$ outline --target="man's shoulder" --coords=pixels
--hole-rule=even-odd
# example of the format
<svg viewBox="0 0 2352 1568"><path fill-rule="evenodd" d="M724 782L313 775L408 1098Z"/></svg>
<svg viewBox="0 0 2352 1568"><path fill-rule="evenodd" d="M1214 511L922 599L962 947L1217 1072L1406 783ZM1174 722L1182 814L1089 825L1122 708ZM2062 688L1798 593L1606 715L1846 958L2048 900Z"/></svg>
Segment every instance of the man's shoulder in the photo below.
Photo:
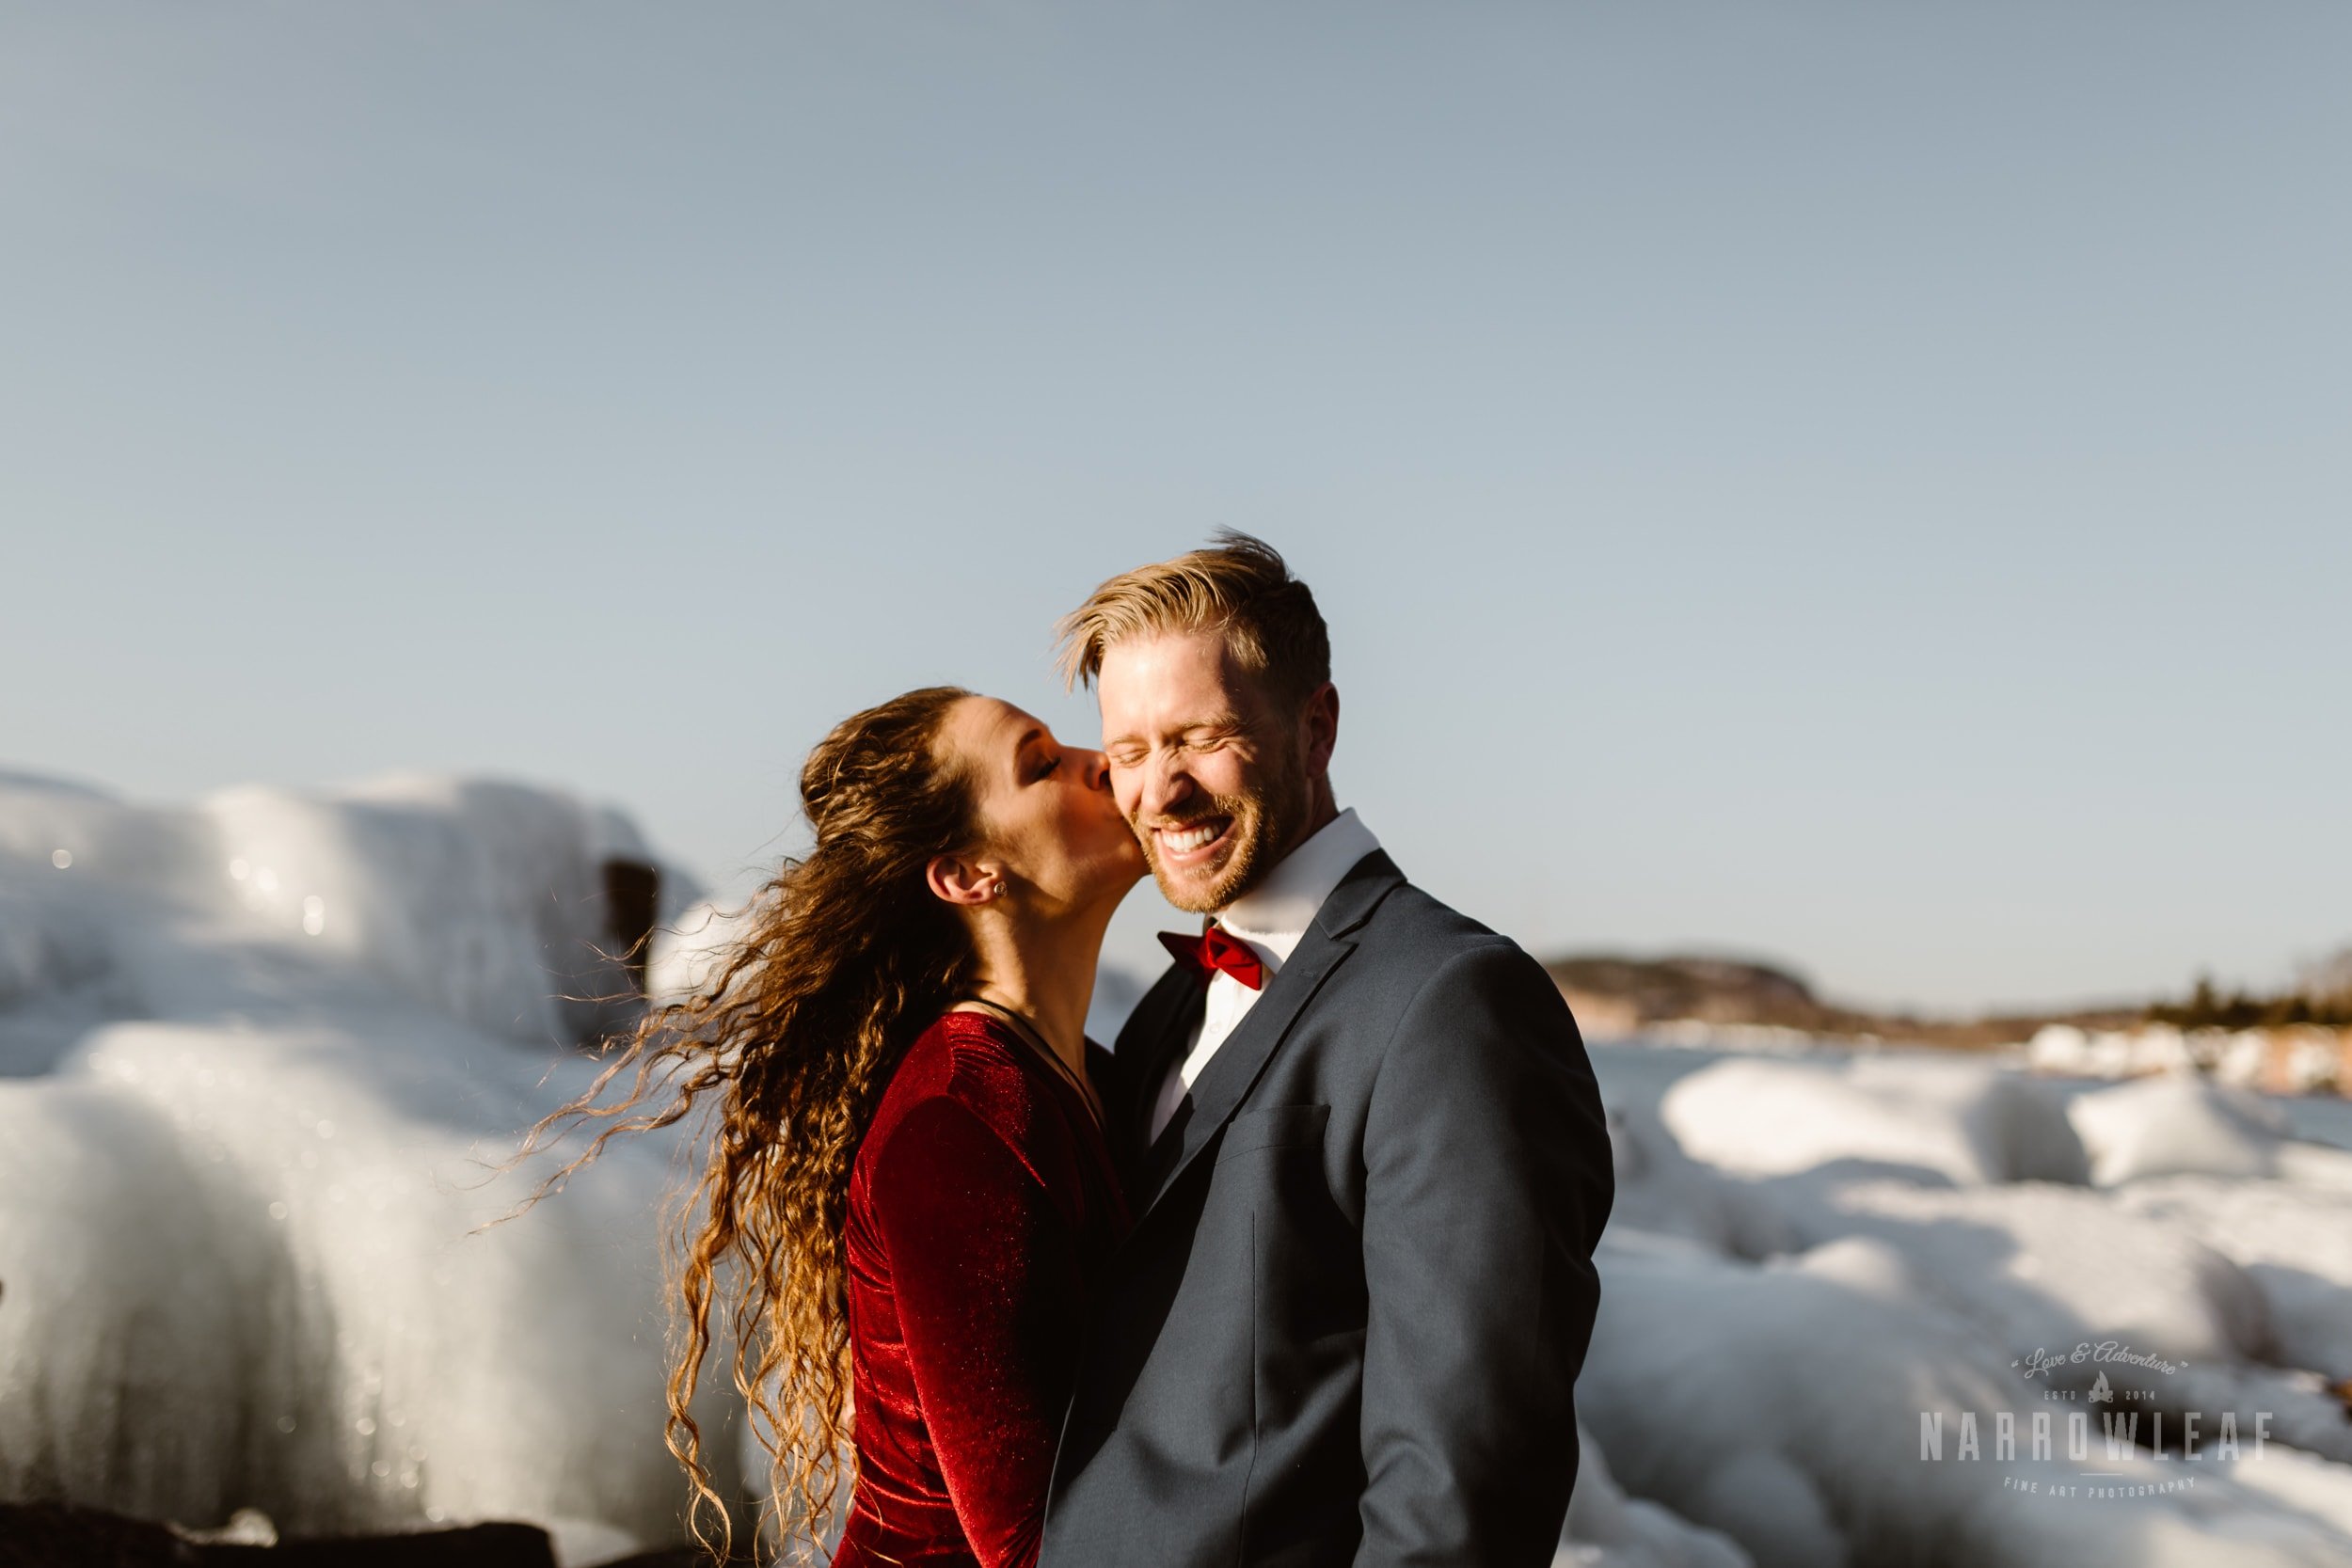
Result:
<svg viewBox="0 0 2352 1568"><path fill-rule="evenodd" d="M1348 938L1358 949L1341 972L1344 990L1361 995L1386 1009L1402 1010L1432 986L1551 986L1544 967L1515 941L1449 905L1409 880L1401 880Z"/></svg>
<svg viewBox="0 0 2352 1568"><path fill-rule="evenodd" d="M1439 969L1466 954L1476 952L1514 953L1527 957L1513 940L1449 905L1407 879L1398 883L1355 934L1359 945L1377 948L1418 968Z"/></svg>

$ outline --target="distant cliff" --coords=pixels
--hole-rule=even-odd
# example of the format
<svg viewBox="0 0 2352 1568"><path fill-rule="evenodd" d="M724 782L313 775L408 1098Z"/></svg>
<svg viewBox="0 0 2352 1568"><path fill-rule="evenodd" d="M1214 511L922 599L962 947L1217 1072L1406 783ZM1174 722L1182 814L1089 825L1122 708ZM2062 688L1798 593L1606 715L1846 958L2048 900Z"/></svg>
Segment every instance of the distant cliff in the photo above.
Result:
<svg viewBox="0 0 2352 1568"><path fill-rule="evenodd" d="M1581 954L1554 958L1547 966L1589 1038L1623 1038L1677 1024L1726 1029L1771 1028L1829 1037L1916 1042L1960 1048L1980 1048L2025 1041L2045 1024L2059 1021L2089 1028L2116 1026L2141 1017L2142 1008L2127 1007L2010 1015L1962 1021L1927 1019L1849 1007L1822 1001L1802 976L1771 964L1702 955L1634 958L1618 955Z"/></svg>

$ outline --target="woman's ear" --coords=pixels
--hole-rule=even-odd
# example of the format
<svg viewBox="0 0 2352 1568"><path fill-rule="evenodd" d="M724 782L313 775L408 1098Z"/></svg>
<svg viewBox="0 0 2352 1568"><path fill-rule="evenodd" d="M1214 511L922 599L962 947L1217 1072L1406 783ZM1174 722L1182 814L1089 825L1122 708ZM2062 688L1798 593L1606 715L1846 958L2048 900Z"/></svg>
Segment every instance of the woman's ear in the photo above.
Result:
<svg viewBox="0 0 2352 1568"><path fill-rule="evenodd" d="M943 854L932 858L926 869L927 884L935 896L953 905L964 907L977 907L990 902L1003 892L1002 876L961 856Z"/></svg>

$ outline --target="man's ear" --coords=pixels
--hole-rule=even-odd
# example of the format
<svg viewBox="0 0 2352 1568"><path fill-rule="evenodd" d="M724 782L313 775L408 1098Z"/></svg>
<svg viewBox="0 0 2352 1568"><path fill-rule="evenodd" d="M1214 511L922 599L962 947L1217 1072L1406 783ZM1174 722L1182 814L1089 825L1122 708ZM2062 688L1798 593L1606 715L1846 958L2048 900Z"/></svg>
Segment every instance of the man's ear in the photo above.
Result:
<svg viewBox="0 0 2352 1568"><path fill-rule="evenodd" d="M1302 720L1305 735L1305 755L1307 775L1311 779L1326 775L1335 749L1339 720L1339 697L1334 684L1327 680L1310 697Z"/></svg>
<svg viewBox="0 0 2352 1568"><path fill-rule="evenodd" d="M975 908L992 899L1000 882L999 874L961 856L943 854L932 858L926 867L926 883L935 896L953 905Z"/></svg>

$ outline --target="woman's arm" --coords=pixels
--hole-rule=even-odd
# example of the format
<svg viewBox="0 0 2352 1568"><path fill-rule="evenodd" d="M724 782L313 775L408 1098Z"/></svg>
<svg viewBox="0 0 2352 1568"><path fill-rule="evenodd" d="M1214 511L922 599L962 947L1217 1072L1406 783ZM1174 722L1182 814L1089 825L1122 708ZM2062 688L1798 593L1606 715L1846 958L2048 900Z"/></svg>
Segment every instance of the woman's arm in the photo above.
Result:
<svg viewBox="0 0 2352 1568"><path fill-rule="evenodd" d="M925 1422L967 1539L985 1568L1026 1568L1035 1561L1061 1413L1070 1390L1083 1308L1083 1288L1072 1227L1034 1167L979 1113L961 1101L941 1099L915 1107L894 1128L872 1170L872 1218L886 1250L900 1325Z"/></svg>

